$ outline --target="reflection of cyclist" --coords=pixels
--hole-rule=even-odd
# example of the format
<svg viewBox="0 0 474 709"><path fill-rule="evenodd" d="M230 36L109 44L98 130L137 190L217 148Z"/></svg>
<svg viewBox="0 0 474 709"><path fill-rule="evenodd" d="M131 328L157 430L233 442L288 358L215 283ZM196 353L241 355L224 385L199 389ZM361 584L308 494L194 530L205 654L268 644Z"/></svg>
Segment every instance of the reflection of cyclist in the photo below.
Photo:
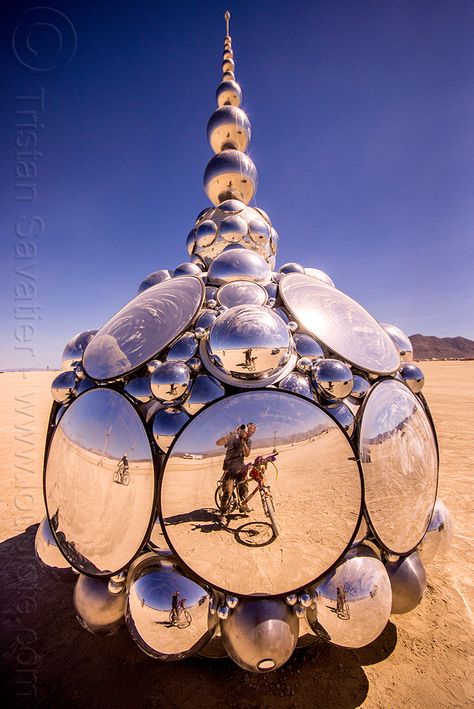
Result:
<svg viewBox="0 0 474 709"><path fill-rule="evenodd" d="M128 472L129 468L129 464L128 459L126 454L124 453L118 464L118 470L123 474Z"/></svg>
<svg viewBox="0 0 474 709"><path fill-rule="evenodd" d="M256 425L252 423L247 424L242 424L235 430L217 440L216 445L224 445L226 449L226 455L223 463L222 494L219 520L221 524L225 524L227 520L225 516L235 483L239 480L241 470L244 464L244 457L250 456L251 446L251 437L254 433L256 429ZM248 491L248 487L244 482L241 487L241 496L245 498ZM249 512L247 506L239 508L241 512Z"/></svg>
<svg viewBox="0 0 474 709"><path fill-rule="evenodd" d="M171 612L172 622L177 622L177 621L179 617L179 606L181 602L178 599L179 595L180 595L179 591L175 591L172 595L172 607Z"/></svg>

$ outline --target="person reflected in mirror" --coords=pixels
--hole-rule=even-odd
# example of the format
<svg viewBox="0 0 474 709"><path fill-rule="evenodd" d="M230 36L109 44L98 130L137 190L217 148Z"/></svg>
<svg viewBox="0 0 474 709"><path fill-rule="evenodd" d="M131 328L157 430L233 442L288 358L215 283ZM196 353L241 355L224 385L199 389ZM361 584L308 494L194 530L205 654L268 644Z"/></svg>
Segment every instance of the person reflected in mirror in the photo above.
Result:
<svg viewBox="0 0 474 709"><path fill-rule="evenodd" d="M179 616L179 598L180 592L176 590L172 595L171 612L171 622L175 624L178 620Z"/></svg>
<svg viewBox="0 0 474 709"><path fill-rule="evenodd" d="M216 441L216 445L226 447L226 453L223 464L222 492L223 491L221 500L219 522L223 525L227 524L227 516L228 508L234 486L241 481L240 490L241 499L245 500L248 492L248 486L245 482L241 480L241 472L244 465L244 458L250 455L252 444L251 438L255 432L257 427L255 423L251 422L247 424L242 423L233 431L220 438ZM243 513L247 513L251 510L244 504L240 506L239 511Z"/></svg>

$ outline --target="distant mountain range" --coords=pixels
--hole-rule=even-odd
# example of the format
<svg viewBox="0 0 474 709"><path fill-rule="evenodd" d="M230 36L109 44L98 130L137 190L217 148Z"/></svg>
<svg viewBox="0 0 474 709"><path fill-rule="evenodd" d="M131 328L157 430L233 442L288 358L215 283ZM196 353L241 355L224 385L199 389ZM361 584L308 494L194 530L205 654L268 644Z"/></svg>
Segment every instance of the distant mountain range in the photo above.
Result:
<svg viewBox="0 0 474 709"><path fill-rule="evenodd" d="M452 338L441 338L433 336L427 336L419 334L410 335L410 339L413 346L414 354L414 359L422 360L423 359L474 359L474 341L460 336Z"/></svg>

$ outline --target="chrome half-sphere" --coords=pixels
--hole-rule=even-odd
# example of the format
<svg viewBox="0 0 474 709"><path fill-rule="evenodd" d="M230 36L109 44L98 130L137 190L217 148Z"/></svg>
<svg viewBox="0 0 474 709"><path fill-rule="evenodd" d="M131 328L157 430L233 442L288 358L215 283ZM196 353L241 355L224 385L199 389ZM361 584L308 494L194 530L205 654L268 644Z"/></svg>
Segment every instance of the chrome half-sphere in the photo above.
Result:
<svg viewBox="0 0 474 709"><path fill-rule="evenodd" d="M208 275L208 279L210 283L217 285L223 285L230 282L238 280L250 281L263 284L270 281L271 273L268 265L262 256L244 248L228 248L215 258L209 266Z"/></svg>
<svg viewBox="0 0 474 709"><path fill-rule="evenodd" d="M229 618L221 623L221 630L224 647L231 658L243 669L256 673L264 673L281 667L291 656L297 644L299 631L299 622L292 610L282 599L242 599L237 606L231 613Z"/></svg>
<svg viewBox="0 0 474 709"><path fill-rule="evenodd" d="M147 403L153 399L153 394L151 388L150 374L147 375L134 377L125 385L124 390L136 403Z"/></svg>
<svg viewBox="0 0 474 709"><path fill-rule="evenodd" d="M400 376L403 381L414 394L420 393L424 385L424 375L420 368L413 363L404 362L400 369Z"/></svg>
<svg viewBox="0 0 474 709"><path fill-rule="evenodd" d="M318 269L310 267L304 269L305 274L323 282L329 285L334 287L334 283L332 279L324 272Z"/></svg>
<svg viewBox="0 0 474 709"><path fill-rule="evenodd" d="M353 376L353 385L350 394L350 396L358 400L363 398L366 395L370 388L370 384L368 380L364 377L355 373Z"/></svg>
<svg viewBox="0 0 474 709"><path fill-rule="evenodd" d="M282 274L293 273L300 273L305 274L305 269L301 264L294 262L290 262L281 266L278 272Z"/></svg>
<svg viewBox="0 0 474 709"><path fill-rule="evenodd" d="M149 288L171 278L173 273L168 270L164 269L150 273L140 284L137 293L138 295Z"/></svg>
<svg viewBox="0 0 474 709"><path fill-rule="evenodd" d="M341 401L337 401L335 402L329 402L326 409L334 416L346 432L349 437L353 435L355 427L355 417L348 405Z"/></svg>
<svg viewBox="0 0 474 709"><path fill-rule="evenodd" d="M74 589L73 601L77 619L81 626L93 634L102 635L111 635L117 632L124 621L126 598L125 589L115 593L110 592L108 579L90 577L80 574L77 579Z"/></svg>
<svg viewBox="0 0 474 709"><path fill-rule="evenodd" d="M216 154L209 162L204 173L204 186L206 194L212 203L216 205L225 199L236 198L247 204L255 196L258 181L256 168L250 157L238 150L229 149Z"/></svg>
<svg viewBox="0 0 474 709"><path fill-rule="evenodd" d="M185 362L173 361L167 361L155 370L151 377L151 390L155 398L162 402L168 403L177 401L185 396L189 388L191 380L191 373Z"/></svg>
<svg viewBox="0 0 474 709"><path fill-rule="evenodd" d="M65 371L56 376L51 385L51 391L54 401L60 404L65 404L72 400L75 395L75 389L77 384L75 375L73 371Z"/></svg>
<svg viewBox="0 0 474 709"><path fill-rule="evenodd" d="M248 117L242 109L235 106L227 105L218 108L210 117L207 128L207 134L210 145L215 154L227 149L232 149L243 151L247 150L251 135L251 127Z"/></svg>
<svg viewBox="0 0 474 709"><path fill-rule="evenodd" d="M70 565L66 560L59 548L51 529L49 520L46 516L40 524L35 535L35 555L41 566L47 572L56 579L62 581L73 581L76 577Z"/></svg>
<svg viewBox="0 0 474 709"><path fill-rule="evenodd" d="M171 564L157 557L137 567L136 572L131 574L126 613L126 621L129 632L142 651L153 657L163 660L179 660L198 652L211 638L218 621L217 616L209 614L210 594L208 590L186 577Z"/></svg>
<svg viewBox="0 0 474 709"><path fill-rule="evenodd" d="M195 235L195 242L197 247L206 247L211 245L215 241L217 234L217 226L214 221L210 219L206 219L200 223L196 230Z"/></svg>
<svg viewBox="0 0 474 709"><path fill-rule="evenodd" d="M416 551L408 556L403 556L396 560L386 562L385 567L389 576L392 589L392 607L391 612L394 614L402 614L407 613L414 609L420 602L426 589L427 583L426 574L422 559Z"/></svg>
<svg viewBox="0 0 474 709"><path fill-rule="evenodd" d="M168 408L159 409L153 417L152 428L153 435L156 442L160 449L166 453L173 441L176 435L188 420L188 414L179 407L170 407Z"/></svg>
<svg viewBox="0 0 474 709"><path fill-rule="evenodd" d="M188 360L196 354L198 342L194 332L186 332L176 340L170 348L166 357L166 361L180 361L182 362Z"/></svg>
<svg viewBox="0 0 474 709"><path fill-rule="evenodd" d="M239 215L231 214L223 219L220 224L219 233L223 240L230 243L238 243L246 236L248 228L247 222Z"/></svg>
<svg viewBox="0 0 474 709"><path fill-rule="evenodd" d="M301 373L295 372L291 372L280 381L278 386L282 390L288 391L302 395L312 400L314 397L310 382L307 376Z"/></svg>
<svg viewBox="0 0 474 709"><path fill-rule="evenodd" d="M208 346L210 355L216 365L235 377L252 378L269 375L283 367L288 361L291 351L290 335L283 322L270 309L253 305L241 305L229 309L218 318L210 329Z"/></svg>
<svg viewBox="0 0 474 709"><path fill-rule="evenodd" d="M343 399L351 393L353 382L353 377L351 369L341 361L334 359L321 359L312 367L312 379L320 395L330 399Z"/></svg>
<svg viewBox="0 0 474 709"><path fill-rule="evenodd" d="M431 520L427 531L417 549L424 563L430 563L443 557L451 547L453 539L453 529L451 517L448 509L439 497L436 501Z"/></svg>
<svg viewBox="0 0 474 709"><path fill-rule="evenodd" d="M194 275L200 277L202 276L202 268L198 265L194 263L190 262L184 262L178 265L174 271L174 277L189 275Z"/></svg>
<svg viewBox="0 0 474 709"><path fill-rule="evenodd" d="M392 339L399 352L401 362L412 362L413 358L413 347L409 338L402 330L393 324L385 323L381 323L382 327L385 329Z"/></svg>
<svg viewBox="0 0 474 709"><path fill-rule="evenodd" d="M249 234L253 242L257 244L265 244L269 242L271 234L271 227L263 218L259 217L255 217L250 220L248 224Z"/></svg>
<svg viewBox="0 0 474 709"><path fill-rule="evenodd" d="M221 397L225 394L225 390L221 383L216 378L206 374L199 374L196 378L193 384L190 394L182 405L184 410L191 415L195 414L206 404L216 399Z"/></svg>
<svg viewBox="0 0 474 709"><path fill-rule="evenodd" d="M67 342L62 353L61 362L62 369L68 370L76 367L82 360L84 352L87 346L97 332L97 330L86 330L77 334Z"/></svg>
<svg viewBox="0 0 474 709"><path fill-rule="evenodd" d="M312 359L320 359L324 358L324 352L320 344L314 338L307 334L297 332L292 336L298 353L302 357L306 357Z"/></svg>
<svg viewBox="0 0 474 709"><path fill-rule="evenodd" d="M255 283L244 281L235 281L220 287L217 293L217 299L219 304L230 308L239 305L264 305L267 300L267 293L263 287Z"/></svg>
<svg viewBox="0 0 474 709"><path fill-rule="evenodd" d="M368 547L361 545L351 549L341 562L316 587L317 594L316 611L309 608L307 612L307 620L313 631L317 633L321 625L332 643L344 647L359 648L369 644L379 636L388 622L392 606L392 593L389 577L383 564Z"/></svg>

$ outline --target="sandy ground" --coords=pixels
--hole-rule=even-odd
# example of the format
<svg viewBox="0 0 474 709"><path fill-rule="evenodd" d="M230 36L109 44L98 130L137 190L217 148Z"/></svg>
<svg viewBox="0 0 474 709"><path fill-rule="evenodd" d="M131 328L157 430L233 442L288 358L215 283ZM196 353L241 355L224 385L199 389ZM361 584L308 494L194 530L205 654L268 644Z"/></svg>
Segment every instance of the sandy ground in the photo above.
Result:
<svg viewBox="0 0 474 709"><path fill-rule="evenodd" d="M439 495L453 512L455 531L454 545L449 558L428 568L429 588L420 607L406 616L393 616L382 635L368 647L352 651L325 644L298 651L282 670L263 676L247 675L228 659L210 661L195 657L179 663L164 663L147 657L136 647L125 628L110 638L92 636L75 623L71 584L57 582L40 572L34 558L34 534L42 514L41 466L44 436L50 404L49 385L54 373L0 374L0 430L2 455L0 537L2 645L1 650L2 674L1 691L5 706L90 707L145 706L173 708L190 707L336 707L399 708L466 707L474 705L473 621L471 608L474 602L472 512L472 471L474 467L474 362L426 362L421 364L426 376L425 390L437 427L441 451Z"/></svg>

